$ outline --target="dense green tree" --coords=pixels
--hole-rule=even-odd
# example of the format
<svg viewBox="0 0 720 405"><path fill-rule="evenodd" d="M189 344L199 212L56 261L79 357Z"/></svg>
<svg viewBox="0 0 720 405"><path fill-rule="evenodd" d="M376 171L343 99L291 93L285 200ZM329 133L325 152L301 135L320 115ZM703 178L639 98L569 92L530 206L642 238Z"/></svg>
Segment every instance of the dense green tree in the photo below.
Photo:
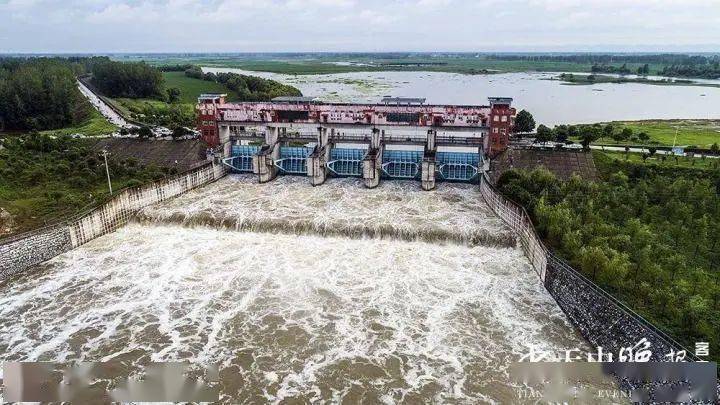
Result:
<svg viewBox="0 0 720 405"><path fill-rule="evenodd" d="M554 139L555 141L560 143L564 143L568 140L569 134L569 127L566 125L560 125L555 127L553 131L554 133Z"/></svg>
<svg viewBox="0 0 720 405"><path fill-rule="evenodd" d="M602 137L605 138L609 138L613 139L613 136L615 132L615 128L612 124L608 124L603 127Z"/></svg>
<svg viewBox="0 0 720 405"><path fill-rule="evenodd" d="M164 88L164 80L161 72L157 69L142 62L126 63L107 60L99 60L92 64L91 68L93 85L103 94L110 97L145 98L155 98L164 99L165 95Z"/></svg>
<svg viewBox="0 0 720 405"><path fill-rule="evenodd" d="M542 236L555 252L616 297L691 348L696 341L708 341L712 346L720 344L720 200L720 173L697 169L674 170L629 162L609 161L599 158L595 161L601 173L600 181L590 182L576 177L562 182L545 170L504 172L496 184L505 195L526 207ZM711 352L716 361L720 356Z"/></svg>
<svg viewBox="0 0 720 405"><path fill-rule="evenodd" d="M633 130L630 128L623 128L621 132L620 133L621 137L621 141L626 141L630 140L633 136Z"/></svg>
<svg viewBox="0 0 720 405"><path fill-rule="evenodd" d="M589 150L590 144L598 139L599 139L601 131L598 126L584 126L580 132L581 143L584 150Z"/></svg>
<svg viewBox="0 0 720 405"><path fill-rule="evenodd" d="M234 73L203 73L201 68L196 66L185 70L185 76L221 83L229 89L235 92L241 101L268 101L275 97L284 96L302 96L302 93L295 87L283 84L273 80L265 79L259 77L242 75Z"/></svg>
<svg viewBox="0 0 720 405"><path fill-rule="evenodd" d="M531 113L523 109L516 115L514 127L514 132L519 133L527 133L531 132L535 129L536 123Z"/></svg>
<svg viewBox="0 0 720 405"><path fill-rule="evenodd" d="M0 59L0 116L2 120L1 126L13 130L41 130L58 128L82 122L90 112L91 106L78 90L75 77L78 67L59 59Z"/></svg>
<svg viewBox="0 0 720 405"><path fill-rule="evenodd" d="M539 143L543 143L548 142L554 139L555 136L553 130L546 126L542 124L537 128L537 134L535 140Z"/></svg>
<svg viewBox="0 0 720 405"><path fill-rule="evenodd" d="M178 88L174 87L166 89L167 95L168 103L174 103L180 100L181 92L182 91Z"/></svg>

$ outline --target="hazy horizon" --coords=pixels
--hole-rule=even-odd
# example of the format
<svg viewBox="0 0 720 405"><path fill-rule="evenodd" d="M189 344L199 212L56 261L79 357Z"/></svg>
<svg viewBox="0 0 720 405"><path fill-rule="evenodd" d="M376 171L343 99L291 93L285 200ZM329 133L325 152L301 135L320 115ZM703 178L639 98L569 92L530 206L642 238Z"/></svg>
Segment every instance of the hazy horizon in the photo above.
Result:
<svg viewBox="0 0 720 405"><path fill-rule="evenodd" d="M690 8L683 0L474 0L267 0L120 0L0 0L0 53L55 54L162 53L415 52L645 52L718 53L720 48L720 0L695 0Z"/></svg>

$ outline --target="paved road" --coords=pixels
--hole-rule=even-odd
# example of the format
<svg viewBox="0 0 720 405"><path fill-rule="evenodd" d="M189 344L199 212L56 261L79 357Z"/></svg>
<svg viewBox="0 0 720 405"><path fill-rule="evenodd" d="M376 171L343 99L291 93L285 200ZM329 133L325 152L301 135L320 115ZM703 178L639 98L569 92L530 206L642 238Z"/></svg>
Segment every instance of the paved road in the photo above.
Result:
<svg viewBox="0 0 720 405"><path fill-rule="evenodd" d="M129 123L89 89L85 86L82 82L78 81L78 87L81 92L100 113L113 124L120 127L127 128L135 127Z"/></svg>
<svg viewBox="0 0 720 405"><path fill-rule="evenodd" d="M591 149L611 151L616 151L625 152L625 147L621 146L605 146L591 145L590 147ZM647 148L643 148L631 147L628 152L637 153L649 153L649 150ZM656 150L656 154L661 155L674 155L673 151L667 150L660 150ZM697 158L701 158L701 154L694 154L693 157ZM718 156L706 155L707 158L718 158ZM688 156L687 152L683 156Z"/></svg>

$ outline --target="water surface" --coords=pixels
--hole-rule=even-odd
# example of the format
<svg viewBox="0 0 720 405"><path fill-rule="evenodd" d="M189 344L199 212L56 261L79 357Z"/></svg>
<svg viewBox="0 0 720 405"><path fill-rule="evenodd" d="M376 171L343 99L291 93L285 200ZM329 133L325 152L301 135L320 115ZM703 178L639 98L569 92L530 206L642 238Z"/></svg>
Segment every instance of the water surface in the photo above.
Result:
<svg viewBox="0 0 720 405"><path fill-rule="evenodd" d="M567 85L552 79L560 73L510 73L486 75L471 75L436 72L361 72L320 75L287 75L262 72L253 72L230 68L204 68L205 71L249 74L272 79L295 86L308 96L318 96L325 101L348 102L377 102L385 95L427 98L427 103L444 104L487 104L487 97L513 97L517 107L527 109L532 112L537 122L552 125L564 123L589 123L619 120L668 119L720 119L720 88L689 86L652 85L631 83L615 84L611 83L591 85ZM720 80L702 82L720 84Z"/></svg>
<svg viewBox="0 0 720 405"><path fill-rule="evenodd" d="M483 204L476 186L443 184L434 192L423 192L414 182L387 182L375 190L364 190L358 181L333 179L318 188L309 185L306 178L284 177L262 186L243 176L233 176L143 211L143 220L106 235L32 270L0 282L0 361L122 361L123 366L97 384L109 384L121 376L133 376L149 361L188 361L197 366L219 363L223 403L347 402L352 403L515 403L518 399L507 369L533 346L542 351L587 347L547 292L521 251L507 241L507 229ZM458 235L440 241L436 235Z"/></svg>

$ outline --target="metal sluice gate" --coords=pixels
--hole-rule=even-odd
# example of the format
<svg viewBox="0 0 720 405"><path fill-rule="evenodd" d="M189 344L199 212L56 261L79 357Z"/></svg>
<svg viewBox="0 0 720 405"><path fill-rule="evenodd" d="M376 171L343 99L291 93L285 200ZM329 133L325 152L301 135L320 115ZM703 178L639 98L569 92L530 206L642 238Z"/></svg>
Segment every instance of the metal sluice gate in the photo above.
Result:
<svg viewBox="0 0 720 405"><path fill-rule="evenodd" d="M383 155L383 160L382 169L386 176L390 178L409 179L413 179L419 176L420 172L420 167L423 157L423 151L384 150Z"/></svg>
<svg viewBox="0 0 720 405"><path fill-rule="evenodd" d="M367 152L365 149L333 148L332 147L330 155L330 160L327 164L328 169L337 176L352 177L362 177L362 162Z"/></svg>
<svg viewBox="0 0 720 405"><path fill-rule="evenodd" d="M441 181L474 182L482 170L483 161L479 153L457 152L436 152L436 173ZM416 179L420 177L421 165L423 158L423 151L392 150L385 149L383 153L382 166L383 177L391 179ZM330 172L337 177L362 177L363 161L367 153L367 149L331 148L330 157L326 165ZM274 164L282 173L289 174L303 175L307 174L307 160L314 148L304 147L280 147L280 159L275 160ZM239 145L232 145L231 150L231 156L223 161L234 173L253 173L252 158L261 149L257 146Z"/></svg>
<svg viewBox="0 0 720 405"><path fill-rule="evenodd" d="M438 152L436 156L437 167L436 171L440 176L440 180L457 181L471 181L477 177L480 172L480 165L481 161L479 153L447 152Z"/></svg>
<svg viewBox="0 0 720 405"><path fill-rule="evenodd" d="M252 157L257 154L259 150L259 146L239 145L232 145L231 150L231 157L223 160L223 163L227 166L234 172L239 173L248 172L252 173L253 170L252 165Z"/></svg>
<svg viewBox="0 0 720 405"><path fill-rule="evenodd" d="M280 158L274 162L281 172L291 174L307 174L307 158L312 152L314 148L304 147L280 147Z"/></svg>

